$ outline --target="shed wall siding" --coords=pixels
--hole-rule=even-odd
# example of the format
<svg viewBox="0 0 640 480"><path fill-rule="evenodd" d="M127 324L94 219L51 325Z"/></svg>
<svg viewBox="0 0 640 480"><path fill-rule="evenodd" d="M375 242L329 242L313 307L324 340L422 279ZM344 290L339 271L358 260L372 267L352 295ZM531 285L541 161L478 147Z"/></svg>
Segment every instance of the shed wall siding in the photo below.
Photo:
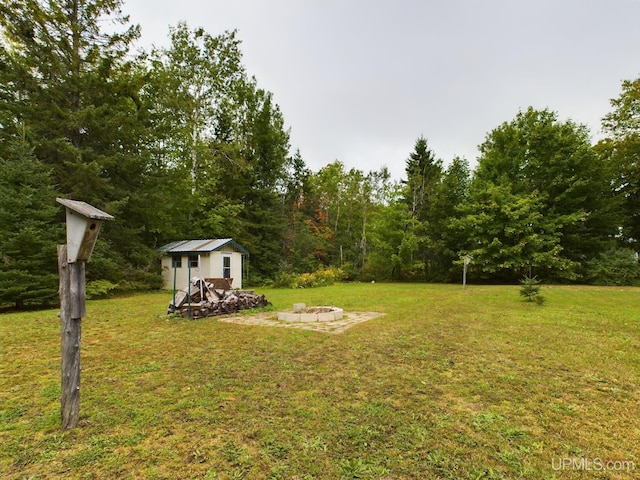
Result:
<svg viewBox="0 0 640 480"><path fill-rule="evenodd" d="M217 251L209 253L200 253L199 269L191 268L191 278L195 277L208 278L219 278L223 276L223 254L231 255L231 276L233 279L232 288L242 288L242 254L231 248L223 248L222 251ZM174 283L174 270L172 266L172 260L173 256L164 256L161 261L162 269L163 283L164 289L173 289ZM177 268L175 273L176 281L176 287L178 290L186 288L188 284L189 273L188 264L189 254L181 254L182 264L181 268Z"/></svg>
<svg viewBox="0 0 640 480"><path fill-rule="evenodd" d="M227 251L223 251L213 252L216 254L211 256L211 270L213 273L209 277L218 278L223 278L223 257L226 255L231 256L231 278L233 278L232 288L242 288L242 254L232 250Z"/></svg>

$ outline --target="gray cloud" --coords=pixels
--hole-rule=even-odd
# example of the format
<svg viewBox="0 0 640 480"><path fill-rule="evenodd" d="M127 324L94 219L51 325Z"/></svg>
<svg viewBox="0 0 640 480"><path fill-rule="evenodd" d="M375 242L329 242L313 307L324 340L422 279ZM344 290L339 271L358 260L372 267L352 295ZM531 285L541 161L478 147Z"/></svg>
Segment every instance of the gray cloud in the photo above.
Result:
<svg viewBox="0 0 640 480"><path fill-rule="evenodd" d="M419 135L426 137L435 154L447 163L457 154L473 162L486 135L501 123L513 119L519 109L547 107L558 112L560 118L586 124L597 139L601 117L610 111L610 99L619 96L621 80L636 78L640 70L640 29L636 28L640 12L639 0L444 0L440 1L288 0L125 0L124 12L131 14L131 20L142 25L142 46L168 44L168 27L184 19L192 28L200 26L213 35L237 28L248 73L256 76L259 85L273 93L291 130L291 149L299 149L308 166L315 171L336 159L366 172L387 165L396 179L404 176L404 163Z"/></svg>

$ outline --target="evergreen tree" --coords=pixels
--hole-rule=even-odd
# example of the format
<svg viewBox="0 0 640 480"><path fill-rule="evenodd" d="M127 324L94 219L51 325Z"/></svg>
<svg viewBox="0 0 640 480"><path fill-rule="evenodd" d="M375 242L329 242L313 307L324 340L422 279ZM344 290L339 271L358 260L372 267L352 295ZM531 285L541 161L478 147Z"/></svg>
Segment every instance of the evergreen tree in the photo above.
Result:
<svg viewBox="0 0 640 480"><path fill-rule="evenodd" d="M100 20L108 17L117 24L125 25L128 19L120 14L121 0L78 0L41 2L32 0L14 0L0 5L0 26L7 41L0 47L3 58L0 82L4 91L2 108L11 121L2 125L5 134L16 135L16 128L23 128L28 142L34 145L36 158L53 167L55 179L64 194L99 205L114 197L110 179L118 174L129 150L130 132L137 122L138 104L136 86L130 83L126 55L132 42L140 34L137 26L128 27L124 32L107 35L100 31Z"/></svg>
<svg viewBox="0 0 640 480"><path fill-rule="evenodd" d="M34 147L34 157L51 167L58 195L88 202L114 215L117 219L106 228L92 258L92 268L87 271L88 279L105 278L128 287L157 284L160 276L152 272L150 243L157 235L157 223L153 221L151 205L159 199L153 187L156 172L145 141L149 131L146 123L147 111L138 94L144 85L144 75L128 55L130 47L139 34L139 27L128 25L128 18L122 15L120 0L53 0L45 2L32 0L14 0L0 4L0 23L5 40L0 46L0 131L3 138L16 138L23 133L26 142ZM106 35L101 28L105 20L111 21L117 31Z"/></svg>
<svg viewBox="0 0 640 480"><path fill-rule="evenodd" d="M442 177L442 162L436 158L434 152L428 148L427 140L423 137L419 137L415 144L414 149L407 160L405 170L407 175L405 195L405 200L409 213L409 220L406 225L405 236L401 244L402 258L411 265L408 271L422 279L430 279L437 270L437 261L432 238L430 225L433 221L433 214L432 209L438 187Z"/></svg>
<svg viewBox="0 0 640 480"><path fill-rule="evenodd" d="M435 190L441 179L442 173L442 164L441 160L436 159L434 152L428 148L427 140L423 137L419 137L414 146L414 150L406 161L405 173L407 174L405 199L412 216L421 221L426 221L429 217L429 211L435 195Z"/></svg>
<svg viewBox="0 0 640 480"><path fill-rule="evenodd" d="M282 199L286 174L285 168L289 147L289 135L284 126L284 121L278 106L273 103L271 94L261 89L256 89L250 106L255 109L248 135L242 146L244 160L249 169L243 175L249 179L248 188L241 199L244 207L239 216L244 225L239 237L252 252L252 267L259 276L273 279L279 270L280 256L282 249L282 239L285 228L285 214Z"/></svg>
<svg viewBox="0 0 640 480"><path fill-rule="evenodd" d="M45 305L56 301L58 282L56 245L64 242L64 225L59 206L55 201L56 195L50 169L35 158L26 143L21 141L15 141L5 146L3 154L0 158L0 204L0 305L9 303L20 309L28 304Z"/></svg>

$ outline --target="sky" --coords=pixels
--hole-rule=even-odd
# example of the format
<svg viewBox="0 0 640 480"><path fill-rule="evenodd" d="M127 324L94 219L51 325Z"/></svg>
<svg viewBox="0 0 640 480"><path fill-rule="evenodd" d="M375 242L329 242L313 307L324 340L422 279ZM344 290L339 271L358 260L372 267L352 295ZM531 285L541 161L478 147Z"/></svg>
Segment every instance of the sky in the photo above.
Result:
<svg viewBox="0 0 640 480"><path fill-rule="evenodd" d="M291 154L298 150L306 164L314 173L335 160L365 173L387 167L395 179L405 178L405 163L418 138L424 137L435 156L448 165L455 156L466 158L474 168L479 153L478 147L492 130L514 119L519 111L530 107L555 111L561 121L570 119L589 128L594 143L601 137L601 118L612 110L610 101L620 95L622 81L640 77L640 0L124 0L123 12L130 15L130 21L141 25L142 35L137 48L169 47L169 28L184 20L191 29L200 27L213 36L237 29L246 72L257 79L258 86L272 93L290 132Z"/></svg>

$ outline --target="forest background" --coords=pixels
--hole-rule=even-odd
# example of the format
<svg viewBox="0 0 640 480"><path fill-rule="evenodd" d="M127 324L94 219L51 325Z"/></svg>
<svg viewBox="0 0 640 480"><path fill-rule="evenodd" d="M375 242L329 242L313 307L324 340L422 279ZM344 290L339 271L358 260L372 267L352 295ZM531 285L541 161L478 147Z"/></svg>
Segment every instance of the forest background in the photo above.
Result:
<svg viewBox="0 0 640 480"><path fill-rule="evenodd" d="M273 98L243 66L241 47L234 31L214 34L179 23L169 30L170 46L132 54L132 44L140 35L140 27L121 14L121 0L1 0L0 13L0 305L24 306L57 302L56 244L65 243L64 215L55 197L83 200L115 216L104 228L87 270L89 295L161 288L158 247L176 239L233 238L250 252L248 283L298 286L336 280L460 282L464 258L471 257L469 281L504 283L534 275L548 282L574 282L610 285L638 283L640 276L637 251L640 234L640 79L623 81L619 97L611 100L611 112L602 119L603 139L592 145L589 128L573 120L561 121L554 110L525 108L487 134L473 172L466 158L439 159L423 136L407 147L406 178L394 180L386 168L368 172L348 168L338 159L313 173L298 150L292 151L283 113Z"/></svg>

